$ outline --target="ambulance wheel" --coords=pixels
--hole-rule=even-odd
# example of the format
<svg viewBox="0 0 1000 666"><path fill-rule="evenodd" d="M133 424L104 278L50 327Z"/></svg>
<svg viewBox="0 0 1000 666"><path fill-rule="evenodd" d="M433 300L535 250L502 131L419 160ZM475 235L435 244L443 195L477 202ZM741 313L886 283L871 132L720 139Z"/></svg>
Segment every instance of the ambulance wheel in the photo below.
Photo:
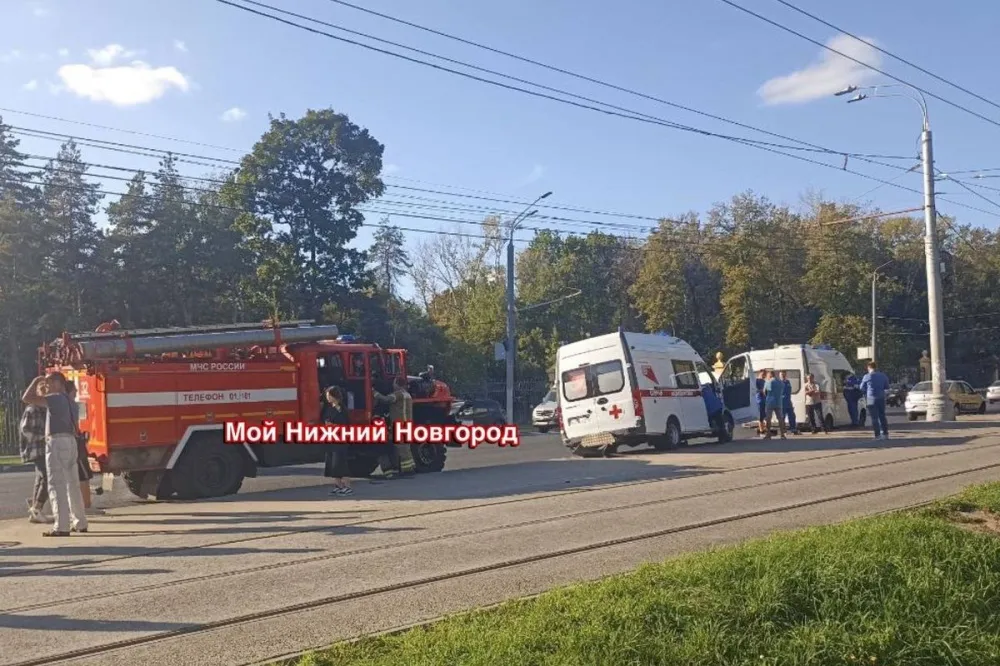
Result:
<svg viewBox="0 0 1000 666"><path fill-rule="evenodd" d="M679 448L683 440L683 438L679 423L675 417L670 417L667 423L665 435L652 438L652 446L658 451L665 451Z"/></svg>
<svg viewBox="0 0 1000 666"><path fill-rule="evenodd" d="M179 499L193 499L219 497L237 493L245 477L243 454L240 447L226 445L219 439L204 437L197 440L191 439L171 473L172 485Z"/></svg>
<svg viewBox="0 0 1000 666"><path fill-rule="evenodd" d="M918 418L918 414L912 412L907 414L907 417L909 421L916 421Z"/></svg>
<svg viewBox="0 0 1000 666"><path fill-rule="evenodd" d="M436 444L411 444L411 451L416 467L417 472L423 473L432 472L439 472L443 470L445 466L447 454L447 449L446 445Z"/></svg>
<svg viewBox="0 0 1000 666"><path fill-rule="evenodd" d="M987 406L985 401L981 403L977 411L978 414L985 414L987 410Z"/></svg>
<svg viewBox="0 0 1000 666"><path fill-rule="evenodd" d="M727 413L723 418L723 426L718 436L718 443L722 444L730 442L733 440L734 432L735 428L733 418Z"/></svg>
<svg viewBox="0 0 1000 666"><path fill-rule="evenodd" d="M379 459L375 456L357 456L349 459L348 464L348 470L351 476L357 478L366 478L372 475L379 464Z"/></svg>
<svg viewBox="0 0 1000 666"><path fill-rule="evenodd" d="M142 499L148 499L149 493L143 488L143 484L146 473L145 471L136 471L134 472L123 472L122 477L129 491L134 495Z"/></svg>

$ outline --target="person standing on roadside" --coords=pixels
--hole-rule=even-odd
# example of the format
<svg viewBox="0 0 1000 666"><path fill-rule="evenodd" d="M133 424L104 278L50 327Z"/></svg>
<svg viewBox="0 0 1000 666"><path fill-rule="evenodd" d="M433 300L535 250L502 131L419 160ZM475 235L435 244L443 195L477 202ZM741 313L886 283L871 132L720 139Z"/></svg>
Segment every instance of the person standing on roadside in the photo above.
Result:
<svg viewBox="0 0 1000 666"><path fill-rule="evenodd" d="M395 442L395 423L412 422L413 416L412 398L407 390L407 382L405 377L396 377L393 383L394 389L392 395L386 396L373 391L375 402L389 407L389 422L386 427L394 448L390 450L395 454L390 459L394 458L398 460L399 470L387 469L383 464L383 472L389 476L396 471L403 476L411 476L415 474L416 468L409 442Z"/></svg>
<svg viewBox="0 0 1000 666"><path fill-rule="evenodd" d="M859 423L859 417L858 402L863 395L859 387L859 383L857 377L852 373L846 377L844 384L843 394L847 404L852 428L858 427Z"/></svg>
<svg viewBox="0 0 1000 666"><path fill-rule="evenodd" d="M335 442L326 445L324 470L324 476L333 480L334 488L329 494L343 496L354 494L349 479L350 473L348 465L349 443ZM342 389L336 385L327 389L325 393L326 403L322 408L321 419L324 424L328 424L345 426L349 424L349 417L343 405L344 397Z"/></svg>
<svg viewBox="0 0 1000 666"><path fill-rule="evenodd" d="M756 381L756 401L758 409L758 434L760 438L770 437L770 429L769 425L766 421L765 392L765 385L767 377L767 370L761 370L758 374Z"/></svg>
<svg viewBox="0 0 1000 666"><path fill-rule="evenodd" d="M797 425L797 418L794 409L792 398L792 387L786 370L780 370L780 379L784 385L783 402L782 410L784 415L787 419L788 427L789 431L796 435L800 434Z"/></svg>
<svg viewBox="0 0 1000 666"><path fill-rule="evenodd" d="M35 470L35 477L32 495L27 501L28 505L29 522L38 524L42 524L52 520L51 516L44 515L43 510L48 498L48 490L45 457L46 411L44 407L29 404L24 411L20 424L20 453L22 462L33 465Z"/></svg>
<svg viewBox="0 0 1000 666"><path fill-rule="evenodd" d="M50 505L54 513L54 528L42 534L48 537L68 537L72 531L84 533L88 531L88 523L78 476L77 405L70 401L66 393L66 378L60 373L54 373L46 377L37 377L28 387L21 398L26 404L46 407L46 466Z"/></svg>
<svg viewBox="0 0 1000 666"><path fill-rule="evenodd" d="M804 387L807 415L810 423L812 434L816 434L819 430L817 426L817 420L825 433L829 432L824 418L822 400L822 393L820 387L815 380L814 375L808 373Z"/></svg>
<svg viewBox="0 0 1000 666"><path fill-rule="evenodd" d="M90 468L87 447L87 438L79 432L78 425L75 438L76 438L78 451L78 464L77 466L82 498L83 497L85 510L91 509L92 501L90 482L93 477L93 473ZM76 402L76 387L74 382L66 382L66 394L73 406L77 408L78 414L78 405Z"/></svg>
<svg viewBox="0 0 1000 666"><path fill-rule="evenodd" d="M861 381L861 391L865 392L868 410L871 415L875 440L883 440L888 439L888 431L886 413L885 397L890 385L888 377L877 369L877 363L873 361L868 363L868 372Z"/></svg>
<svg viewBox="0 0 1000 666"><path fill-rule="evenodd" d="M772 369L768 374L765 383L765 411L766 423L770 423L772 417L777 420L780 437L782 439L786 439L784 419L783 416L784 392L784 383L780 378L776 377L775 373ZM764 439L770 439L771 435L769 429Z"/></svg>

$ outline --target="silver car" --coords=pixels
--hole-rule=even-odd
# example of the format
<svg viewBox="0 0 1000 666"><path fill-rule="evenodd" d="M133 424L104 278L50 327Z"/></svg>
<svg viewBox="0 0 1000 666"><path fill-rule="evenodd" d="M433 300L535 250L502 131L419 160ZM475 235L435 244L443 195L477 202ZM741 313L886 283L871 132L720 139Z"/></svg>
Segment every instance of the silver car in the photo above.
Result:
<svg viewBox="0 0 1000 666"><path fill-rule="evenodd" d="M542 433L545 433L558 426L555 411L558 406L556 394L554 390L550 390L548 394L544 397L541 403L535 407L532 413L532 423L536 430Z"/></svg>
<svg viewBox="0 0 1000 666"><path fill-rule="evenodd" d="M989 404L993 404L1000 401L1000 381L992 383L987 389L986 398Z"/></svg>

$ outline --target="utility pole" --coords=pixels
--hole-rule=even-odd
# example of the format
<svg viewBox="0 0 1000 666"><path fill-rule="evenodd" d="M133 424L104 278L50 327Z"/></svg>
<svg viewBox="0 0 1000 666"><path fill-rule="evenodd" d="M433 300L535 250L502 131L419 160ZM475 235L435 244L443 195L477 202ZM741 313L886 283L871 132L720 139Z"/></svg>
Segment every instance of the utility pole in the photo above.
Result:
<svg viewBox="0 0 1000 666"><path fill-rule="evenodd" d="M541 195L510 223L510 227L507 247L506 288L506 313L507 317L505 354L506 370L506 424L515 424L514 405L514 380L516 349L516 311L515 304L514 271L515 255L513 243L517 225L538 212L537 210L530 210L540 201L551 195L551 191Z"/></svg>
<svg viewBox="0 0 1000 666"><path fill-rule="evenodd" d="M927 406L926 421L931 422L950 421L954 420L952 406L945 396L945 361L943 307L943 300L941 284L941 273L938 242L934 183L935 179L933 161L932 135L926 116L921 137L924 184L925 226L925 261L926 265L930 334L930 349L932 376L932 391Z"/></svg>
<svg viewBox="0 0 1000 666"><path fill-rule="evenodd" d="M920 91L906 84L888 84L867 87L871 94L860 93L847 102L858 102L873 97L903 97L915 101L920 107L923 121L921 137L921 157L924 181L925 247L925 260L928 300L928 319L930 330L930 345L932 390L928 400L926 420L930 422L952 421L955 417L952 405L945 393L946 373L944 339L943 307L934 184L935 178L933 159L932 137L926 100ZM911 94L879 94L880 88L907 88ZM851 86L835 94L839 96L859 91L858 87Z"/></svg>

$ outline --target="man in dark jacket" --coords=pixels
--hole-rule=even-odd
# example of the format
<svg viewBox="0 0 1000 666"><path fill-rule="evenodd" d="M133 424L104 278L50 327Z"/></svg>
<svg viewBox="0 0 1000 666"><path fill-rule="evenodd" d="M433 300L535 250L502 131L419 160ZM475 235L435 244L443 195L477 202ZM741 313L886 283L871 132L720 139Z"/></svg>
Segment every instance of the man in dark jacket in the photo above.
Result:
<svg viewBox="0 0 1000 666"><path fill-rule="evenodd" d="M35 471L35 480L32 495L27 501L28 505L29 521L38 524L49 522L53 518L42 513L48 497L48 491L45 454L46 408L35 405L30 405L24 410L20 424L20 452L22 461L27 464L33 464Z"/></svg>

